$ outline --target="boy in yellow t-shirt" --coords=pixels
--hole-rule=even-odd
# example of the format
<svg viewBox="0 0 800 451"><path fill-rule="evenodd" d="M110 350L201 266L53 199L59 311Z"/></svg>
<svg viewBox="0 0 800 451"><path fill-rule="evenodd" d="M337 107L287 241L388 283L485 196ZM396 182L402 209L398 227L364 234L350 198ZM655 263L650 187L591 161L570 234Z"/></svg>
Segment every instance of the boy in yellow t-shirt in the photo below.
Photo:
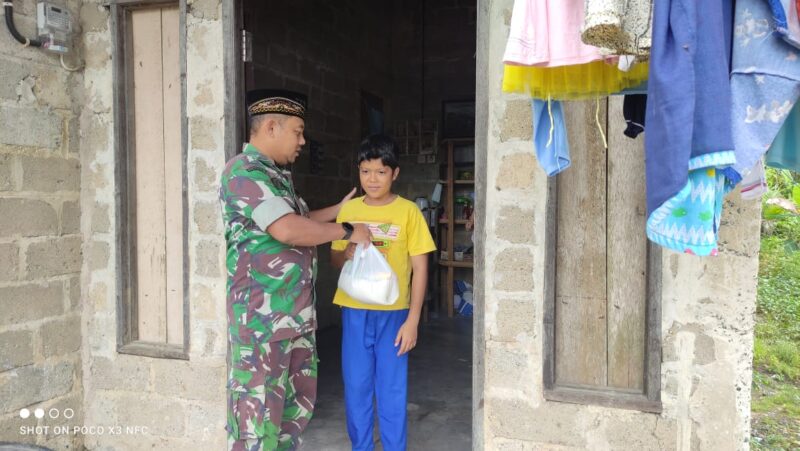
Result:
<svg viewBox="0 0 800 451"><path fill-rule="evenodd" d="M358 155L359 177L366 196L353 199L342 206L336 222L367 224L373 236L372 244L382 253L398 277L400 295L394 304L387 306L363 304L353 299L341 290L336 291L334 303L342 307L342 361L348 434L354 451L373 450L373 396L376 396L382 445L385 451L405 451L407 441L406 412L408 352L415 347L419 320L427 283L428 254L436 249L426 222L416 204L391 192L392 183L399 175L397 148L391 139L382 135L373 135L362 141ZM332 245L332 263L341 269L346 259L352 259L354 248L345 241L334 241Z"/></svg>

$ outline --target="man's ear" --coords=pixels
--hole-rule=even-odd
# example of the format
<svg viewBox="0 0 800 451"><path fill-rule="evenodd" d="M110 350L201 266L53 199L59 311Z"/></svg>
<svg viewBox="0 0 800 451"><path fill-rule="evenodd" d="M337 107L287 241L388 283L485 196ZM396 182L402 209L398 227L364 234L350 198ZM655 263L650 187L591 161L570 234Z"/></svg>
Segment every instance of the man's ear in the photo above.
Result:
<svg viewBox="0 0 800 451"><path fill-rule="evenodd" d="M393 174L393 181L397 181L396 180L398 177L400 172L400 168L398 167L394 169Z"/></svg>
<svg viewBox="0 0 800 451"><path fill-rule="evenodd" d="M277 125L277 121L271 118L269 118L265 120L264 126L264 130L267 135L268 136L272 138L276 137L275 136L275 129Z"/></svg>
<svg viewBox="0 0 800 451"><path fill-rule="evenodd" d="M257 133L264 133L264 137L274 138L276 135L276 129L280 124L276 119L271 117L267 117L261 125L261 129Z"/></svg>

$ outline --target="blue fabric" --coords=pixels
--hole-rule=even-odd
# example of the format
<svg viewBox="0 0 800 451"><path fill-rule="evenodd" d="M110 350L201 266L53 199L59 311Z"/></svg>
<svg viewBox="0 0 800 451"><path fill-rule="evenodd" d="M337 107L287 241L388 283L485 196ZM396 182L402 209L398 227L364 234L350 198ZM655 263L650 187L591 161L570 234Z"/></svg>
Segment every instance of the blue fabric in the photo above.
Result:
<svg viewBox="0 0 800 451"><path fill-rule="evenodd" d="M345 390L345 406L348 432L354 451L374 451L373 437L374 417L372 396L376 397L382 448L387 451L405 451L407 444L407 380L408 354L397 356L398 348L394 346L394 341L400 328L407 318L408 310L383 311L346 308L342 309L342 365Z"/></svg>
<svg viewBox="0 0 800 451"><path fill-rule="evenodd" d="M797 14L794 0L766 0L772 16L771 17L776 32L788 43L796 47L800 47L800 24L797 23Z"/></svg>
<svg viewBox="0 0 800 451"><path fill-rule="evenodd" d="M784 6L780 0L766 0L772 12L775 26L779 29L786 29L788 26L786 15L786 12Z"/></svg>
<svg viewBox="0 0 800 451"><path fill-rule="evenodd" d="M532 99L533 130L534 136L534 148L540 165L548 176L554 176L570 166L571 162L569 154L569 147L562 105L560 101L550 100L550 111L548 111L548 100ZM550 118L550 113L552 113L552 124ZM552 141L550 134L552 128Z"/></svg>
<svg viewBox="0 0 800 451"><path fill-rule="evenodd" d="M706 167L702 169L690 170L689 175L689 182L680 193L669 200L665 206L656 210L648 224L657 224L657 228L648 228L648 236L657 244L677 251L700 256L717 255L717 234L720 224L724 194L730 190L725 175L712 167ZM693 165L698 163L692 160Z"/></svg>
<svg viewBox="0 0 800 451"><path fill-rule="evenodd" d="M730 112L725 106L730 104L731 95L728 74L730 52L726 45L726 34L731 33L731 23L725 19L732 16L732 0L662 0L654 3L653 30L646 116L647 132L645 136L647 198L647 236L654 242L678 251L706 255L715 253L718 218L706 220L682 212L697 212L706 218L706 212L721 213L721 200L724 192L712 195L706 193L707 187L723 190L725 184L716 183L717 173L708 169L724 167L734 162ZM708 237L713 238L713 245L708 241ZM695 205L698 200L705 205Z"/></svg>
<svg viewBox="0 0 800 451"><path fill-rule="evenodd" d="M800 51L786 43L772 28L773 13L765 0L738 0L735 23L736 29L733 48L733 67L731 76L733 133L736 155L736 164L732 167L738 174L744 174L754 166L771 145L800 94Z"/></svg>
<svg viewBox="0 0 800 451"><path fill-rule="evenodd" d="M770 147L766 155L766 163L768 166L800 172L800 111L796 103Z"/></svg>

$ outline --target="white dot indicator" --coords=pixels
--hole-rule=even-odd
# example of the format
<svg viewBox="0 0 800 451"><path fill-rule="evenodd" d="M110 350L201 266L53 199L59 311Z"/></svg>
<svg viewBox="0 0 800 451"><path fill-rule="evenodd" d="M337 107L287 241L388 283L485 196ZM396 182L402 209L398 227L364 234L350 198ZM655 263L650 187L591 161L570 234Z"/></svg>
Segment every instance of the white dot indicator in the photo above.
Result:
<svg viewBox="0 0 800 451"><path fill-rule="evenodd" d="M21 409L19 414L21 418L25 419L29 418L31 413L29 409L25 408L24 408L22 409Z"/></svg>
<svg viewBox="0 0 800 451"><path fill-rule="evenodd" d="M63 413L65 418L70 419L74 417L74 410L70 408L66 408Z"/></svg>
<svg viewBox="0 0 800 451"><path fill-rule="evenodd" d="M35 417L39 419L43 418L45 414L44 410L40 408L37 408L34 412Z"/></svg>

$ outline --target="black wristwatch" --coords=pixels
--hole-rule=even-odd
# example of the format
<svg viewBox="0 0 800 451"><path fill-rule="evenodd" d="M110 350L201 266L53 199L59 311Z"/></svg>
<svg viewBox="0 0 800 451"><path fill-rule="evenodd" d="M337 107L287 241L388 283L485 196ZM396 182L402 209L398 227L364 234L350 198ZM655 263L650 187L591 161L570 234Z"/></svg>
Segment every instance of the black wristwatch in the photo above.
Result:
<svg viewBox="0 0 800 451"><path fill-rule="evenodd" d="M344 222L340 224L342 225L342 226L345 231L345 235L343 236L342 240L349 240L352 235L354 231L354 229L353 225L348 222Z"/></svg>

